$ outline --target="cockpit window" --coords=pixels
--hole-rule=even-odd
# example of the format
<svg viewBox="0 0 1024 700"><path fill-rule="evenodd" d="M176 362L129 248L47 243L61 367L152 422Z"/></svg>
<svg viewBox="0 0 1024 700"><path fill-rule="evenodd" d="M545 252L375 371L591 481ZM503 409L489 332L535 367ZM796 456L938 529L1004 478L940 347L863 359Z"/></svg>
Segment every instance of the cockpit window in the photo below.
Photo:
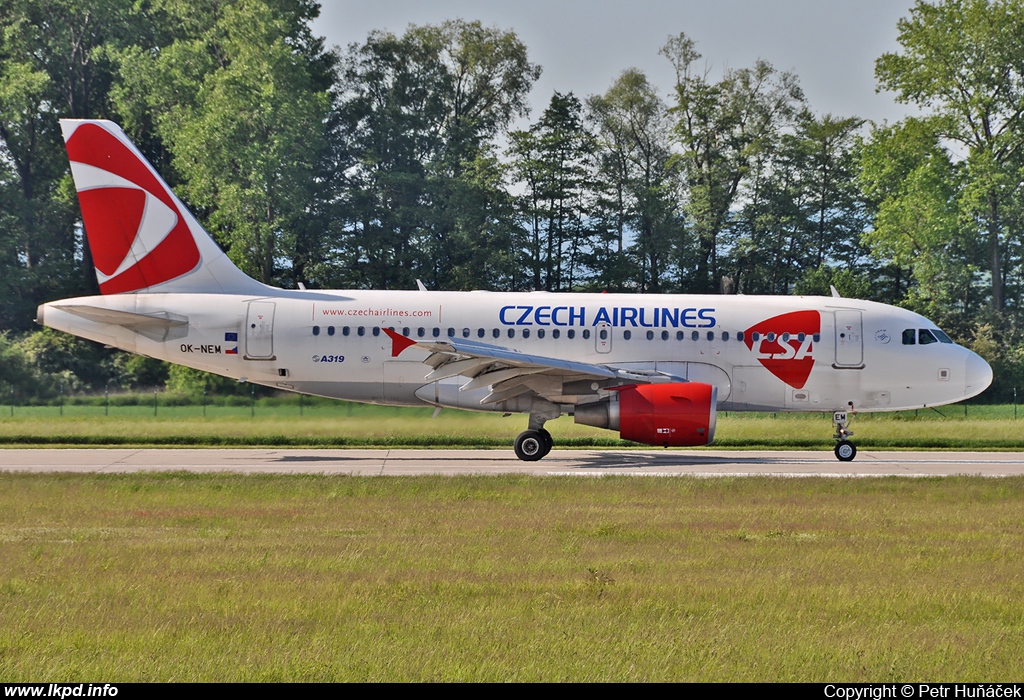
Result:
<svg viewBox="0 0 1024 700"><path fill-rule="evenodd" d="M936 343L938 341L931 331L927 329L919 329L918 336L919 344L923 345Z"/></svg>
<svg viewBox="0 0 1024 700"><path fill-rule="evenodd" d="M902 334L902 345L916 345L916 329L905 329Z"/></svg>
<svg viewBox="0 0 1024 700"><path fill-rule="evenodd" d="M932 329L931 331L938 339L942 343L949 344L953 344L953 341L942 331L938 329Z"/></svg>

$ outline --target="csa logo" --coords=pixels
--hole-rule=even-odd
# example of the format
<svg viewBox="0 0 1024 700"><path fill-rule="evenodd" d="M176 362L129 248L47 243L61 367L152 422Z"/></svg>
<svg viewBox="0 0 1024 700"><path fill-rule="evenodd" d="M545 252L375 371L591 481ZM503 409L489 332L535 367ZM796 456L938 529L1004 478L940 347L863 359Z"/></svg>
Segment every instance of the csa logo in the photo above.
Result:
<svg viewBox="0 0 1024 700"><path fill-rule="evenodd" d="M77 128L66 144L75 176L79 201L101 292L105 294L129 292L163 283L192 271L200 263L200 254L178 205L163 184L131 150L99 125L86 124Z"/></svg>
<svg viewBox="0 0 1024 700"><path fill-rule="evenodd" d="M763 366L775 376L790 386L797 389L803 388L814 365L814 336L820 333L820 315L818 311L807 310L788 313L770 318L748 328L744 334L744 342Z"/></svg>

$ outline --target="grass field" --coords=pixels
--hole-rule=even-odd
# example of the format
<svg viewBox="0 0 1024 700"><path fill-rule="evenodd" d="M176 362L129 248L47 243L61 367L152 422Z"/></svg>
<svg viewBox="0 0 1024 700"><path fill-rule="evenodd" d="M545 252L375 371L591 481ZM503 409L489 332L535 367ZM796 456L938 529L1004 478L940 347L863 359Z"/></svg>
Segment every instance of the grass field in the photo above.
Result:
<svg viewBox="0 0 1024 700"><path fill-rule="evenodd" d="M466 446L506 448L525 427L527 417L445 410L435 419L430 409L384 407L338 402L322 402L302 407L293 402L276 405L257 402L255 406L158 406L127 406L77 405L0 408L0 445L150 445L387 446ZM852 427L858 446L872 448L1024 449L1024 409L1017 421L1014 406L952 406L939 409L887 414L864 414L857 417ZM768 414L726 413L719 416L715 448L831 448L832 429L828 414ZM575 424L568 416L548 424L558 447L627 446L613 432Z"/></svg>
<svg viewBox="0 0 1024 700"><path fill-rule="evenodd" d="M7 681L732 681L1002 681L1019 679L1024 647L1024 479L690 479L474 477L365 478L316 476L0 474L0 677Z"/></svg>

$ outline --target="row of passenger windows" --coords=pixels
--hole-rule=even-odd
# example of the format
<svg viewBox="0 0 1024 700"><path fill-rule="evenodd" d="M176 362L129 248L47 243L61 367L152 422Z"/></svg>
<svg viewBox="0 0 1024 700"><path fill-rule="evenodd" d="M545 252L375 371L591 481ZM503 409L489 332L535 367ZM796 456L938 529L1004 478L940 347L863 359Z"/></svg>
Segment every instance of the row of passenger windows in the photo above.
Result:
<svg viewBox="0 0 1024 700"><path fill-rule="evenodd" d="M404 336L422 338L440 338L443 330L437 327L430 329L421 327L414 330L405 326L401 331ZM680 330L674 333L675 339L682 341L688 337L695 342L703 337L710 341L715 340L716 332L712 331L703 332L695 330L688 333ZM673 337L672 331L664 330L657 332L649 329L645 334L646 340L653 340L657 337L666 341ZM721 331L717 336L722 341L733 339L742 342L746 335L741 331L731 335L729 331ZM345 326L340 328L341 336L348 336L354 331L356 336L365 336L367 328L363 327L352 328ZM791 334L787 332L778 337L782 342L788 342L793 339L803 342L807 337L805 333ZM531 328L520 328L517 332L520 338L531 338ZM540 338L547 337L548 330L539 327L533 337ZM461 338L472 338L473 330L464 327L461 331ZM561 338L562 331L558 328L550 330L550 337L554 339ZM500 339L502 335L501 329L493 328L490 332L491 338ZM599 339L607 339L609 332L607 328L602 328L597 331ZM574 329L569 329L564 332L567 339L575 339L578 332ZM476 337L482 339L488 336L486 329L478 328L475 333ZM622 339L631 340L633 336L631 329L622 330ZM591 329L581 329L580 336L584 339L591 339ZM516 338L517 328L507 328L506 333L508 338ZM771 343L777 339L776 333L768 333L763 337ZM326 334L330 336L336 335L336 327L327 325ZM457 333L456 328L447 328L447 337L456 337ZM313 336L319 336L322 331L321 326L312 326ZM756 342L761 339L761 334L755 332L751 334L751 341ZM380 335L380 326L370 328L373 336ZM812 339L814 343L820 342L820 334L814 333ZM906 345L906 333L903 341ZM947 339L942 342L952 342Z"/></svg>
<svg viewBox="0 0 1024 700"><path fill-rule="evenodd" d="M918 344L923 345L932 344L937 342L949 344L954 343L944 332L938 329L905 329L902 334L902 345L913 345Z"/></svg>

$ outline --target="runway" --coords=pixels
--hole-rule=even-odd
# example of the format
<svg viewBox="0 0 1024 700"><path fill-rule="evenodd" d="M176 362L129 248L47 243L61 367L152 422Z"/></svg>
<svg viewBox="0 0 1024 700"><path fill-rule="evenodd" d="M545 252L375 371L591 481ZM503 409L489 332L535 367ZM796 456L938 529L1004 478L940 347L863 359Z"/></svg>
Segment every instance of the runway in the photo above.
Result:
<svg viewBox="0 0 1024 700"><path fill-rule="evenodd" d="M554 450L541 461L529 463L518 460L510 450L423 449L127 449L0 449L0 472L36 472L118 473L168 471L296 474L307 473L372 476L502 474L605 476L609 475L731 477L743 476L820 477L849 477L978 475L992 477L1024 475L1024 452L902 452L861 450L853 463L838 462L830 451L629 450Z"/></svg>

